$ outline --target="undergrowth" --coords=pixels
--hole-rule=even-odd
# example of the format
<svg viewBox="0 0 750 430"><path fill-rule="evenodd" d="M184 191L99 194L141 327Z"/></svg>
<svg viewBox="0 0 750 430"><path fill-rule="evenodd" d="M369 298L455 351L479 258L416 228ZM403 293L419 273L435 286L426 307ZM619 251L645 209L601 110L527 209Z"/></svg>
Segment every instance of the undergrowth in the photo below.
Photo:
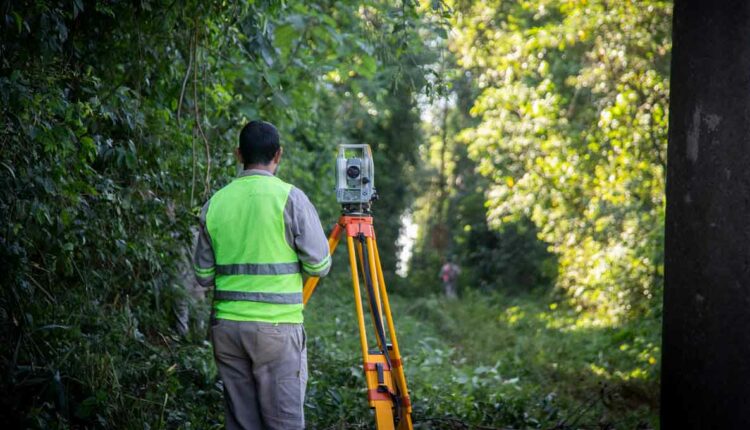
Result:
<svg viewBox="0 0 750 430"><path fill-rule="evenodd" d="M597 327L594 323L581 320L573 310L541 295L511 296L469 293L460 300L448 300L435 295L408 300L392 294L393 311L413 402L416 428L476 428L555 429L644 429L657 427L659 354L658 343L659 323L656 319L633 322L617 327ZM368 428L373 419L365 407L365 397L353 300L345 281L337 285L323 284L306 310L312 379L308 388L307 417L313 428Z"/></svg>
<svg viewBox="0 0 750 430"><path fill-rule="evenodd" d="M391 300L414 409L415 428L612 429L655 428L658 393L658 321L643 321L616 327L597 327L580 323L575 312L542 296L515 296L468 294L459 301L433 296L405 299L392 290ZM12 428L118 428L143 429L188 428L201 429L222 428L223 416L222 394L206 333L207 303L194 303L191 333L184 339L173 333L170 302L177 298L166 296L159 312L133 305L127 297L120 297L106 305L89 305L79 313L47 311L53 324L39 324L20 340L44 353L45 365L16 366L16 372L6 376L3 409ZM344 272L323 281L305 311L310 373L305 406L308 429L348 429L373 428L372 412L367 408L353 298Z"/></svg>

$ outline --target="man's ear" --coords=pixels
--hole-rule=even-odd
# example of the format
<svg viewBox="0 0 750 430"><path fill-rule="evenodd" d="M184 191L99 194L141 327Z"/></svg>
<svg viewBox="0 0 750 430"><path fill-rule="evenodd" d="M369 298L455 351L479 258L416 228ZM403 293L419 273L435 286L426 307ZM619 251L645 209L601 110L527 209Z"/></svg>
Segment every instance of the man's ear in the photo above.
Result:
<svg viewBox="0 0 750 430"><path fill-rule="evenodd" d="M234 153L236 157L240 164L244 165L245 164L241 152L239 148L235 148Z"/></svg>
<svg viewBox="0 0 750 430"><path fill-rule="evenodd" d="M281 146L274 157L273 162L277 164L279 164L281 158L283 154L283 146L282 148Z"/></svg>

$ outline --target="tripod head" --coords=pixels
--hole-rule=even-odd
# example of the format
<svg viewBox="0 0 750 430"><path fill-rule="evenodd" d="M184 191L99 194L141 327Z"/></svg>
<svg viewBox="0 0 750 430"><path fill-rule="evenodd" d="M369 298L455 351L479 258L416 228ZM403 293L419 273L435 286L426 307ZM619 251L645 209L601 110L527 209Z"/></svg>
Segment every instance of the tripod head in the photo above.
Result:
<svg viewBox="0 0 750 430"><path fill-rule="evenodd" d="M342 215L371 215L371 207L373 202L378 198L378 194L374 194L372 199L368 202L364 203L354 203L342 204Z"/></svg>
<svg viewBox="0 0 750 430"><path fill-rule="evenodd" d="M370 146L366 144L341 144L339 148L336 165L336 194L337 200L342 206L342 213L347 214L369 214L371 205L378 197L375 187L375 180L374 163Z"/></svg>

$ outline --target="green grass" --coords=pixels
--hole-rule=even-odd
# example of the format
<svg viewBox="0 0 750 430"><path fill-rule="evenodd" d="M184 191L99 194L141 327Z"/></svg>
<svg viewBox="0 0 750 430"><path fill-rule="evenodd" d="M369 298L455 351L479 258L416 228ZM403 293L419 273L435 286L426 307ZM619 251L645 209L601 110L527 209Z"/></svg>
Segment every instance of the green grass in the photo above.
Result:
<svg viewBox="0 0 750 430"><path fill-rule="evenodd" d="M660 327L657 319L634 322L615 327L600 327L543 295L511 296L471 293L454 302L435 296L407 300L391 292L392 306L409 385L415 407L414 416L418 428L444 428L457 422L495 427L580 429L587 428L632 429L637 428L657 428L659 351L657 346ZM351 288L342 278L335 282L324 281L305 312L312 378L308 392L308 420L314 427L367 428L373 419L365 407L364 382L361 375L359 345Z"/></svg>

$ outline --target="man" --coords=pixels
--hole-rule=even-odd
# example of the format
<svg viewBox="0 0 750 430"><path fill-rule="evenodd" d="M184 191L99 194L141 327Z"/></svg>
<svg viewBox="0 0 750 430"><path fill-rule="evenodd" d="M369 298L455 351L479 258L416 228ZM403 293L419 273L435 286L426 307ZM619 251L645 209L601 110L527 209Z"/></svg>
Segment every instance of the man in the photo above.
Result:
<svg viewBox="0 0 750 430"><path fill-rule="evenodd" d="M271 429L304 429L303 403L307 379L306 340L302 323L302 271L315 276L325 276L331 267L328 243L315 209L303 192L274 176L283 153L276 128L267 122L253 121L246 125L241 132L236 155L245 168L239 177L213 195L203 208L200 217L200 230L194 258L196 277L203 286L215 286L211 335L216 363L224 385L226 428L230 430Z"/></svg>
<svg viewBox="0 0 750 430"><path fill-rule="evenodd" d="M443 281L446 298L453 299L457 298L457 290L456 286L458 278L460 274L460 267L456 264L452 262L452 259L443 259L444 263L441 269L440 276L441 280Z"/></svg>

